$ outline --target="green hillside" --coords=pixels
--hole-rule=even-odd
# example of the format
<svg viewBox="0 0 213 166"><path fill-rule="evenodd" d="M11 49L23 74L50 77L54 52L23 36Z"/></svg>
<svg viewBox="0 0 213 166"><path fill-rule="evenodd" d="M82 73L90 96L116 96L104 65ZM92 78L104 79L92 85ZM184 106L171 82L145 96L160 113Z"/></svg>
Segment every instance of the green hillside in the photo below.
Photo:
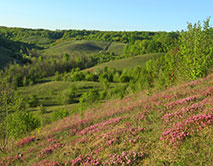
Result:
<svg viewBox="0 0 213 166"><path fill-rule="evenodd" d="M107 50L107 52L112 52L117 55L123 55L124 47L128 44L116 42L112 42L109 46Z"/></svg>
<svg viewBox="0 0 213 166"><path fill-rule="evenodd" d="M77 114L58 121L52 124L36 130L26 137L9 144L7 154L1 154L0 163L4 165L53 165L57 166L64 165L123 165L201 165L211 165L213 157L212 149L213 139L212 125L213 119L212 113L213 75L208 76L208 77L174 87L162 92L153 90L153 95L150 96L146 95L146 91L126 97L122 100L113 100L93 109L88 110L82 115Z"/></svg>
<svg viewBox="0 0 213 166"><path fill-rule="evenodd" d="M41 36L31 35L33 36L29 36L25 38L20 40L21 42L33 44L33 43L39 45L47 45L51 43L52 41L49 39Z"/></svg>
<svg viewBox="0 0 213 166"><path fill-rule="evenodd" d="M155 59L161 56L161 55L165 55L162 53L153 53L151 54L147 54L135 56L113 61L104 63L87 69L84 70L87 71L94 71L96 69L103 69L105 67L111 67L117 69L117 70L128 69L132 68L139 65L140 66L144 65L147 61L151 59Z"/></svg>
<svg viewBox="0 0 213 166"><path fill-rule="evenodd" d="M68 41L57 44L53 46L48 49L43 50L42 53L43 56L61 56L65 54L66 53L72 56L73 54L74 56L81 55L94 55L100 52L101 51L115 52L116 54L121 55L125 44L119 43L115 43L114 41L111 45L111 42L97 41L78 40L71 40L73 41Z"/></svg>
<svg viewBox="0 0 213 166"><path fill-rule="evenodd" d="M42 83L31 86L19 88L20 93L22 93L24 97L25 96L33 96L33 95L37 97L39 101L37 105L50 106L59 105L63 105L60 100L60 98L63 94L63 92L68 91L69 87L74 86L77 90L77 95L75 96L78 96L87 91L88 91L93 88L102 86L100 85L102 84L98 82L80 81L73 82L67 81L52 81L50 82Z"/></svg>

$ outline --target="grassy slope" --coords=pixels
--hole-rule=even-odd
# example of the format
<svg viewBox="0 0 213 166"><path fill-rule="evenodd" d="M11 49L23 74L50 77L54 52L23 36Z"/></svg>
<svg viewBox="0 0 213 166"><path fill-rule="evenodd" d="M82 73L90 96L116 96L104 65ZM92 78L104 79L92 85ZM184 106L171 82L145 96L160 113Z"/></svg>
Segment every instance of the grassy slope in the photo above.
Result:
<svg viewBox="0 0 213 166"><path fill-rule="evenodd" d="M128 96L121 100L113 100L106 103L97 108L86 111L83 116L77 114L59 121L33 133L30 137L17 141L11 142L7 154L1 154L0 164L9 163L12 165L72 165L102 165L129 165L162 165L211 165L213 158L212 148L213 140L212 124L213 118L212 114L213 108L213 74L206 78L184 84L174 87L162 92L152 90L153 96L146 95L146 91L133 95Z"/></svg>
<svg viewBox="0 0 213 166"><path fill-rule="evenodd" d="M46 56L61 56L67 53L71 55L76 55L74 56L83 55L92 54L92 55L96 54L100 51L113 51L120 54L122 52L124 45L125 44L119 43L113 43L100 41L96 41L78 40L71 40L73 41L68 41L56 44L55 46L50 47L50 48L43 51L42 54Z"/></svg>
<svg viewBox="0 0 213 166"><path fill-rule="evenodd" d="M56 110L57 111L64 107L68 108L72 108L74 106L79 107L79 104L77 103L65 105L62 104L61 97L63 96L64 92L68 91L69 87L75 87L76 89L76 96L75 100L78 101L81 95L85 92L87 92L95 88L99 88L104 85L101 85L103 84L99 82L85 81L78 81L74 82L66 81L56 81L46 80L47 82L42 83L31 86L22 87L17 90L24 96L36 96L38 99L38 106L42 105L43 106L47 109L48 113ZM29 110L34 111L38 110L39 107L33 107L29 108ZM109 86L113 87L118 86L116 85L121 83L119 83L113 83ZM71 111L70 113L74 110L69 110Z"/></svg>
<svg viewBox="0 0 213 166"><path fill-rule="evenodd" d="M73 40L71 41L67 41L56 44L48 48L41 51L41 54L46 57L49 57L54 56L52 57L62 56L66 53L67 53L72 56L87 55L95 55L100 51L114 52L117 55L122 55L125 44L121 43L113 42L96 41L78 40ZM0 47L0 66L6 65L10 62L14 61L15 59L10 56L12 56L12 52L4 47ZM51 41L43 37L39 36L30 36L20 41L23 42L41 45L49 44L52 42Z"/></svg>
<svg viewBox="0 0 213 166"><path fill-rule="evenodd" d="M124 43L112 42L107 51L109 52L113 52L117 55L122 55L123 53L124 48L126 44Z"/></svg>
<svg viewBox="0 0 213 166"><path fill-rule="evenodd" d="M21 42L29 43L33 44L42 45L50 44L52 41L44 37L40 36L34 36L36 35L32 36L34 35L27 37L21 40Z"/></svg>
<svg viewBox="0 0 213 166"><path fill-rule="evenodd" d="M122 59L109 62L104 63L90 68L85 70L86 71L93 71L98 68L100 69L105 67L108 66L106 67L111 67L119 70L124 69L132 68L138 65L143 65L150 59L158 57L161 55L164 55L161 53L153 53L151 54L147 54L136 56L131 57Z"/></svg>
<svg viewBox="0 0 213 166"><path fill-rule="evenodd" d="M38 97L39 101L39 105L41 105L53 108L53 106L61 105L59 98L62 96L63 92L68 90L70 86L73 86L77 88L77 95L79 95L93 88L101 86L101 83L97 82L81 81L74 82L66 81L53 81L49 82L38 84L32 86L24 87L19 88L20 93L24 96L35 95Z"/></svg>

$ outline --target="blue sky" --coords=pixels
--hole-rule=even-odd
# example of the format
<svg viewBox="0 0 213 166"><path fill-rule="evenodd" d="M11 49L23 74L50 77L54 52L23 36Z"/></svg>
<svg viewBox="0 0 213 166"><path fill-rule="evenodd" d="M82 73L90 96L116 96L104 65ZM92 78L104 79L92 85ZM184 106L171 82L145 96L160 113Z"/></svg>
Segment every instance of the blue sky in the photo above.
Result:
<svg viewBox="0 0 213 166"><path fill-rule="evenodd" d="M213 15L213 0L0 0L0 26L34 28L54 29L72 29L105 30L112 30L131 31L135 30L150 31L173 31L185 29L188 21L194 23L199 20L203 21L208 17Z"/></svg>

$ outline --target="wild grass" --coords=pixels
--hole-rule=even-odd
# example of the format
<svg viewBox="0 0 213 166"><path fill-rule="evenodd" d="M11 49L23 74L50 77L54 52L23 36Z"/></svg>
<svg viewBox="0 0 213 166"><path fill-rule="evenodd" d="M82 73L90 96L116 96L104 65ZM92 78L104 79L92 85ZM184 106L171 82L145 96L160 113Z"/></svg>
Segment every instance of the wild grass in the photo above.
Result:
<svg viewBox="0 0 213 166"><path fill-rule="evenodd" d="M3 165L63 165L168 165L212 165L212 157L213 131L212 133L213 111L212 99L213 91L213 74L205 78L170 88L167 90L154 92L151 96L145 91L135 94L127 96L121 100L112 100L86 111L82 115L76 114L65 118L34 132L27 137L10 144L6 154L1 154L0 163ZM169 117L169 121L164 117Z"/></svg>

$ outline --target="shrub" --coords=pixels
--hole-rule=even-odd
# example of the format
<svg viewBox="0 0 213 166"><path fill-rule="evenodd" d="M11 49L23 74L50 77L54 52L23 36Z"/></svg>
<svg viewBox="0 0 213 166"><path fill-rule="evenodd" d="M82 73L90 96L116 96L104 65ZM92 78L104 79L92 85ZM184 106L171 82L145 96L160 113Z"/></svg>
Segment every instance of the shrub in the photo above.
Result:
<svg viewBox="0 0 213 166"><path fill-rule="evenodd" d="M43 107L43 105L40 105L39 108L39 113L41 114L45 114L47 112L46 108Z"/></svg>
<svg viewBox="0 0 213 166"><path fill-rule="evenodd" d="M80 103L91 103L96 101L100 98L99 97L98 89L93 89L88 92L84 93L83 94L80 98L80 100L79 98Z"/></svg>
<svg viewBox="0 0 213 166"><path fill-rule="evenodd" d="M58 71L55 72L54 81L60 81L61 79L61 77Z"/></svg>
<svg viewBox="0 0 213 166"><path fill-rule="evenodd" d="M194 80L200 77L206 76L208 72L210 66L212 66L213 62L213 50L212 33L212 29L210 29L210 18L204 22L203 28L200 22L197 23L193 25L190 22L188 25L188 29L186 32L182 32L180 36L179 45L179 50L181 57L181 65L180 63L181 70L181 74L185 77L189 79Z"/></svg>
<svg viewBox="0 0 213 166"><path fill-rule="evenodd" d="M6 127L6 129L10 136L15 138L20 137L29 132L40 126L40 121L35 117L31 113L22 111L17 111L17 112L10 114L5 120L4 124Z"/></svg>
<svg viewBox="0 0 213 166"><path fill-rule="evenodd" d="M32 95L28 97L27 97L26 101L27 99L27 103L30 107L34 107L38 106L39 101L37 96L36 95Z"/></svg>
<svg viewBox="0 0 213 166"><path fill-rule="evenodd" d="M112 96L118 97L122 99L127 93L127 91L128 85L120 85L116 86L116 87L112 89L111 93L111 97Z"/></svg>
<svg viewBox="0 0 213 166"><path fill-rule="evenodd" d="M75 102L76 92L76 87L72 86L71 85L68 89L68 90L63 91L61 97L60 95L61 104L71 104Z"/></svg>
<svg viewBox="0 0 213 166"><path fill-rule="evenodd" d="M68 110L67 109L64 109L55 111L54 112L52 116L53 121L60 119L64 119L63 118L68 116L69 114Z"/></svg>

